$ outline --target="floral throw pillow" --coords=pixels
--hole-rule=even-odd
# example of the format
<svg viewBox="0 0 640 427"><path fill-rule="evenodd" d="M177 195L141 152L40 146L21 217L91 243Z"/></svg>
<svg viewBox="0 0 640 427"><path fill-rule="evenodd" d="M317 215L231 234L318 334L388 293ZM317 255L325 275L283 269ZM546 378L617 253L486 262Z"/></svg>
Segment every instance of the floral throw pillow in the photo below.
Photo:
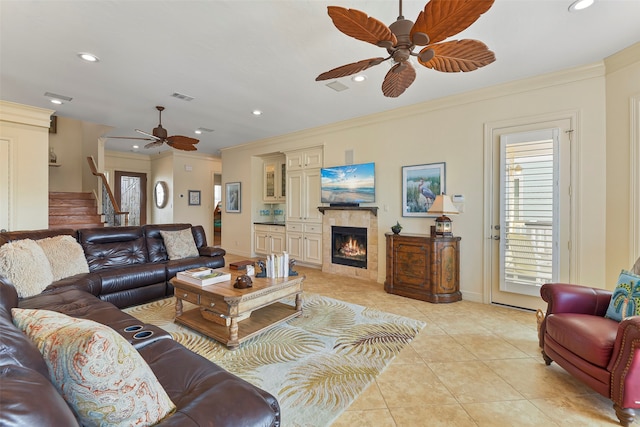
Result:
<svg viewBox="0 0 640 427"><path fill-rule="evenodd" d="M51 311L12 308L13 323L34 342L46 361L51 380L60 394L75 412L83 426L152 426L175 411L175 406L143 358L125 339L111 328L93 321L75 318Z"/></svg>
<svg viewBox="0 0 640 427"><path fill-rule="evenodd" d="M618 321L621 321L625 318L633 316L640 315L640 276L624 270L622 270L608 308L605 317Z"/></svg>
<svg viewBox="0 0 640 427"><path fill-rule="evenodd" d="M190 228L186 229L177 231L160 231L161 236L162 236L169 259L173 260L200 256L197 248Z"/></svg>

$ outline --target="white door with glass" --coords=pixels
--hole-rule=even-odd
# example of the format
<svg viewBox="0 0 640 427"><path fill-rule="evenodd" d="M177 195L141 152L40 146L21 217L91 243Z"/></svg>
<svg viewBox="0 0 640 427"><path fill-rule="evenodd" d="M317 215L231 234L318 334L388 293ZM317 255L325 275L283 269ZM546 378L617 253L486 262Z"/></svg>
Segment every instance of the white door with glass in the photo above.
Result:
<svg viewBox="0 0 640 427"><path fill-rule="evenodd" d="M517 128L506 129L494 135L492 175L493 184L492 241L492 268L491 302L530 309L544 308L546 304L540 299L540 287L547 282L569 281L570 229L570 190L571 162L570 139L563 129L569 129L569 120L553 122L554 128L548 122L534 130L521 131Z"/></svg>

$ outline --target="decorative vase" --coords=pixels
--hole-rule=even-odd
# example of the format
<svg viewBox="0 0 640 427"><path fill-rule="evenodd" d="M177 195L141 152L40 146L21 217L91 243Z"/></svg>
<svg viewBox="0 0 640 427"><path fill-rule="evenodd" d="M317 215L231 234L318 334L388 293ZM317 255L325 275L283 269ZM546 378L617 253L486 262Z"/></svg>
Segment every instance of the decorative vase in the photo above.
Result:
<svg viewBox="0 0 640 427"><path fill-rule="evenodd" d="M396 226L392 226L391 229L394 234L399 234L401 230L401 227Z"/></svg>
<svg viewBox="0 0 640 427"><path fill-rule="evenodd" d="M57 157L54 151L53 147L50 147L49 156L49 163L56 163L57 161Z"/></svg>

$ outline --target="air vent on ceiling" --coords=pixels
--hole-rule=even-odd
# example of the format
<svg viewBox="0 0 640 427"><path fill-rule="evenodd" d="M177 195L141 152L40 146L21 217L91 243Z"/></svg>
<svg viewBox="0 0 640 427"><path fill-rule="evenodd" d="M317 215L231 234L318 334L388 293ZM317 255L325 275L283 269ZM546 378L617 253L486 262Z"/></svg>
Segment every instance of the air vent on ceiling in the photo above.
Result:
<svg viewBox="0 0 640 427"><path fill-rule="evenodd" d="M53 93L49 92L45 92L44 96L55 99L63 100L68 102L72 100L73 98L66 96Z"/></svg>
<svg viewBox="0 0 640 427"><path fill-rule="evenodd" d="M206 132L212 132L215 130L207 128L200 127L196 129L197 131Z"/></svg>
<svg viewBox="0 0 640 427"><path fill-rule="evenodd" d="M186 101L190 101L194 100L194 97L193 97L183 94L176 92L174 92L171 96L175 98L180 99Z"/></svg>
<svg viewBox="0 0 640 427"><path fill-rule="evenodd" d="M326 86L338 92L348 89L348 86L345 85L337 81L332 81L334 82L328 83L327 82Z"/></svg>

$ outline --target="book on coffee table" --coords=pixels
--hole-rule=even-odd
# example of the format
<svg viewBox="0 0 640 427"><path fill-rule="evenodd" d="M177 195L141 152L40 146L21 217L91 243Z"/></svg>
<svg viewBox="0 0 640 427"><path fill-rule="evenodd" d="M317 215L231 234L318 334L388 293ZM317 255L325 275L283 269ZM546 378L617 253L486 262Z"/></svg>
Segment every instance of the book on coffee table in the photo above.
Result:
<svg viewBox="0 0 640 427"><path fill-rule="evenodd" d="M229 268L233 270L244 270L246 269L248 265L254 266L255 265L255 261L249 260L241 260L243 261L239 261L233 262L229 264Z"/></svg>
<svg viewBox="0 0 640 427"><path fill-rule="evenodd" d="M196 285L205 286L217 283L231 280L231 274L220 271L218 271L208 268L198 268L176 273L176 278L179 280Z"/></svg>

